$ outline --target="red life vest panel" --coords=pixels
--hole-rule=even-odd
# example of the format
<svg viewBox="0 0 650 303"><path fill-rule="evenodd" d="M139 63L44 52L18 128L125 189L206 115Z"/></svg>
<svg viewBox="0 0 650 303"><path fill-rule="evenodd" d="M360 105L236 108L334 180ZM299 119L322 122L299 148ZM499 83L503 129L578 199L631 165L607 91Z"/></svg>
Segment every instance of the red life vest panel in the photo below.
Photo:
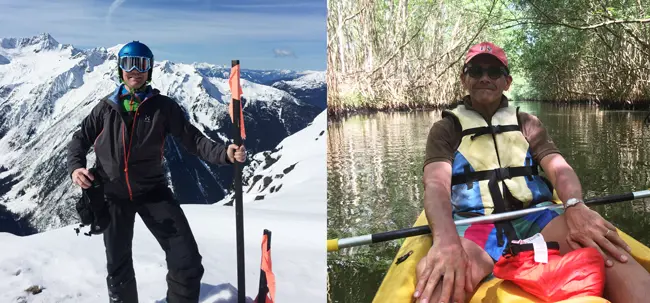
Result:
<svg viewBox="0 0 650 303"><path fill-rule="evenodd" d="M498 278L512 282L527 292L547 302L555 302L577 297L590 296L602 297L604 291L605 277L605 268L604 259L597 249L590 247L578 249L561 256L559 250L559 244L555 242L546 242L546 249L548 253L548 263L535 262L535 252L532 244L519 244L511 243L494 267L494 275Z"/></svg>

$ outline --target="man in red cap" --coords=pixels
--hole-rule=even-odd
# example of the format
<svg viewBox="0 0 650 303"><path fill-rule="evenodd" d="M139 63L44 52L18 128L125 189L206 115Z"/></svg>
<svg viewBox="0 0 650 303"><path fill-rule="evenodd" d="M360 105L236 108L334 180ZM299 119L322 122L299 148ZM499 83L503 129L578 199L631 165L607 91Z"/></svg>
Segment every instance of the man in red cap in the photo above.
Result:
<svg viewBox="0 0 650 303"><path fill-rule="evenodd" d="M509 105L508 100L503 94L512 84L506 53L501 48L489 42L482 42L471 47L467 54L460 77L461 83L468 93L455 108L443 112L443 118L433 125L428 136L424 166L424 208L433 233L433 245L426 256L417 264L417 283L414 295L421 302L465 302L480 282L490 278L495 264L511 240L526 239L540 233L545 241L559 241L561 254L583 247L595 247L602 253L606 262L606 278L605 293L612 302L642 302L650 285L650 275L629 255L629 247L618 235L614 226L584 204L580 182L575 172L562 156L538 118ZM491 224L455 225L456 220L552 204L555 197L564 202L564 209L539 211L518 219ZM549 179L537 174L540 165Z"/></svg>

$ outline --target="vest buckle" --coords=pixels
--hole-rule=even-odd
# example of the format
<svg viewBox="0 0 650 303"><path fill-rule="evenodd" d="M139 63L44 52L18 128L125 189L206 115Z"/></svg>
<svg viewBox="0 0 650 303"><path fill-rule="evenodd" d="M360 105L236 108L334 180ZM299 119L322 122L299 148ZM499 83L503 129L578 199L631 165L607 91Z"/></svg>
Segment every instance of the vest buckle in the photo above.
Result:
<svg viewBox="0 0 650 303"><path fill-rule="evenodd" d="M509 168L498 168L500 169L495 169L495 173L497 178L497 180L501 180L510 179L511 177Z"/></svg>

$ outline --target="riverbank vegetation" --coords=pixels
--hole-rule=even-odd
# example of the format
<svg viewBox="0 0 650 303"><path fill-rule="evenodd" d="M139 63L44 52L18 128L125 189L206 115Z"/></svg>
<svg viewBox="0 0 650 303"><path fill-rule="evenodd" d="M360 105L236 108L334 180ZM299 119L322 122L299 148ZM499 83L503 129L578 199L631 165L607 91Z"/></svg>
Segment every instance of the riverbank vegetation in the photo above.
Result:
<svg viewBox="0 0 650 303"><path fill-rule="evenodd" d="M647 107L650 102L650 1L634 0L591 0L512 0L356 0L328 0L327 44L328 60L327 74L328 92L328 111L331 116L362 110L392 110L441 107L453 102L464 94L458 78L467 49L473 44L483 41L491 41L504 48L508 56L514 83L506 94L513 99L565 103L588 103L607 108Z"/></svg>

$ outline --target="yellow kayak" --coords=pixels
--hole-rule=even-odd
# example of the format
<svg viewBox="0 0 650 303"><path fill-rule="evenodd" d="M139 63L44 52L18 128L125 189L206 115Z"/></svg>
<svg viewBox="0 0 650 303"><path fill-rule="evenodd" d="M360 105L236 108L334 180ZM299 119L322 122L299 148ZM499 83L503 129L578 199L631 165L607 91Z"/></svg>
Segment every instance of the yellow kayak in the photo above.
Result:
<svg viewBox="0 0 650 303"><path fill-rule="evenodd" d="M416 284L415 269L418 261L425 256L432 244L431 234L406 238L395 257L391 266L387 272L374 298L373 303L382 303L386 302L401 303L413 302L413 295ZM511 303L538 302L542 301L524 291L514 284L497 278L493 279L480 285L469 302L473 303L504 302ZM632 248L632 256L650 273L650 249L618 229L619 236ZM564 303L601 302L610 302L602 298L590 297L583 297L562 301ZM424 210L413 226L428 225Z"/></svg>

